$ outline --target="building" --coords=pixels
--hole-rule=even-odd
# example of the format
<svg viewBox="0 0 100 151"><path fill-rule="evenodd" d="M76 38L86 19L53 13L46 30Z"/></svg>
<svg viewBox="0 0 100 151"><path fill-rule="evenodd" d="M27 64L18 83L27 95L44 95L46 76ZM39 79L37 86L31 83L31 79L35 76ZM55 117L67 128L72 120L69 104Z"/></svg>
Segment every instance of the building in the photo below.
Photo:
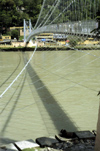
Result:
<svg viewBox="0 0 100 151"><path fill-rule="evenodd" d="M7 35L6 36L2 36L2 40L11 40L11 36Z"/></svg>
<svg viewBox="0 0 100 151"><path fill-rule="evenodd" d="M65 45L66 44L67 36L66 34L54 34L53 37L54 40L58 43L62 45Z"/></svg>
<svg viewBox="0 0 100 151"><path fill-rule="evenodd" d="M37 39L37 41L42 42L49 42L53 41L53 33L42 33L34 37Z"/></svg>
<svg viewBox="0 0 100 151"><path fill-rule="evenodd" d="M66 44L67 36L66 34L60 34L46 33L42 33L38 35L37 34L36 38L38 42L55 42L62 45L65 44Z"/></svg>
<svg viewBox="0 0 100 151"><path fill-rule="evenodd" d="M19 34L20 36L24 36L24 27L10 27L10 31L15 30L15 29L19 30ZM26 30L26 35L30 34L29 33L29 30L27 28Z"/></svg>

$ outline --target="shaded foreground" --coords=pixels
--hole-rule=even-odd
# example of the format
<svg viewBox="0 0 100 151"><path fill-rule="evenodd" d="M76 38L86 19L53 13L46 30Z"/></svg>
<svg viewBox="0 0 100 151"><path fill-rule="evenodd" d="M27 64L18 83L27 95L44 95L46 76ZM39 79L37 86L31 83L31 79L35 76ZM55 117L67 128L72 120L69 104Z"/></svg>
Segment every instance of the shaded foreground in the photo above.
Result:
<svg viewBox="0 0 100 151"><path fill-rule="evenodd" d="M30 139L30 140L15 142L11 144L5 146L1 146L0 151L7 151L5 150L14 151L45 151L55 151L59 150L66 151L94 151L95 147L95 142L96 132L93 130L92 132L88 131L82 131L72 132L68 132L65 130L61 130L59 135L55 135L55 139L53 136L52 138L48 137L42 137L38 138L34 141Z"/></svg>

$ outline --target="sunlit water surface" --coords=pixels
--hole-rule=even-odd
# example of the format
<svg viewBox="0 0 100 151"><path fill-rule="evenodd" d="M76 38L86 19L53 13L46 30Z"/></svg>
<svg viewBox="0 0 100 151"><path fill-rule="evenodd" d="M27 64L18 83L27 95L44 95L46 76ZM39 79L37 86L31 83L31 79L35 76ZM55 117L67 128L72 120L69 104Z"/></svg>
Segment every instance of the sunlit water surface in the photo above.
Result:
<svg viewBox="0 0 100 151"><path fill-rule="evenodd" d="M55 136L55 134L58 134L61 129L66 129L67 131L90 130L96 129L98 116L99 100L98 92L100 89L100 51L96 50L97 51L91 50L93 51L83 51L85 52L77 51L36 51L32 60L29 64L26 69L21 75L3 96L0 100L0 145L5 144L16 141L23 140L31 139L35 140L35 138L45 136ZM0 93L1 95L4 91L19 73L21 71L25 64L31 56L33 52L0 52Z"/></svg>

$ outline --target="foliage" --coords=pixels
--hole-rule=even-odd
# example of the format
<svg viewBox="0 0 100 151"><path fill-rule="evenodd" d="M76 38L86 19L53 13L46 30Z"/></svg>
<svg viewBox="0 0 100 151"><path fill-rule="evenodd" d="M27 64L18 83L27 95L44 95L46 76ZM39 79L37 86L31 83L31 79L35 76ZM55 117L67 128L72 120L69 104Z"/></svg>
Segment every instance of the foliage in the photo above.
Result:
<svg viewBox="0 0 100 151"><path fill-rule="evenodd" d="M24 37L25 36L20 36L19 39L21 41L23 41Z"/></svg>
<svg viewBox="0 0 100 151"><path fill-rule="evenodd" d="M19 37L19 32L16 28L15 30L12 30L11 33L11 37L12 39L16 38L18 41Z"/></svg>
<svg viewBox="0 0 100 151"><path fill-rule="evenodd" d="M0 0L0 33L4 34L4 31L7 32L7 28L14 26L23 26L23 19L29 20L30 18L34 27L34 23L35 24L38 17L38 15L40 11L42 0ZM5 30L2 29L6 28L5 29Z"/></svg>
<svg viewBox="0 0 100 151"><path fill-rule="evenodd" d="M99 9L99 5L98 4L100 0L71 0L54 0L46 0L44 4L43 11L43 13L41 13L41 16L37 26L41 23L42 23L41 26L47 20L46 24L53 23L64 23L70 21L89 20L94 19L96 16L97 9ZM23 26L23 19L29 20L30 18L33 26L34 26L38 18L38 17L41 7L43 0L0 0L0 33L3 33L3 28L5 28L5 32L7 32L7 28L11 27L12 26ZM45 18L46 14L48 16ZM99 19L99 17L96 18ZM48 17L49 16L51 17Z"/></svg>
<svg viewBox="0 0 100 151"><path fill-rule="evenodd" d="M73 38L72 36L68 36L69 44L71 47L75 47L77 45L79 45L77 44L83 41L83 38L79 38L77 35L73 35Z"/></svg>
<svg viewBox="0 0 100 151"><path fill-rule="evenodd" d="M75 47L77 44L77 40L75 39L71 39L69 40L69 44L71 47Z"/></svg>
<svg viewBox="0 0 100 151"><path fill-rule="evenodd" d="M97 12L96 13L96 20L98 24L98 27L92 30L91 32L92 34L92 32L95 33L97 38L99 37L100 33L100 1L98 4L99 7L97 8L99 8Z"/></svg>
<svg viewBox="0 0 100 151"><path fill-rule="evenodd" d="M88 20L94 19L96 16L96 12L98 8L98 3L100 0L60 0L56 1L52 0L46 0L46 1L43 8L43 14L42 12L41 17L38 23L39 26L42 21L41 27L45 22L47 18L48 20L46 23L46 24L53 23L53 24L60 23L65 23L69 21L73 21ZM45 18L46 14L47 16L45 20ZM49 19L48 18L48 16L50 16ZM52 6L54 5L55 7Z"/></svg>
<svg viewBox="0 0 100 151"><path fill-rule="evenodd" d="M28 148L21 150L24 151L35 151L35 150L39 151L41 149L38 147L36 148Z"/></svg>

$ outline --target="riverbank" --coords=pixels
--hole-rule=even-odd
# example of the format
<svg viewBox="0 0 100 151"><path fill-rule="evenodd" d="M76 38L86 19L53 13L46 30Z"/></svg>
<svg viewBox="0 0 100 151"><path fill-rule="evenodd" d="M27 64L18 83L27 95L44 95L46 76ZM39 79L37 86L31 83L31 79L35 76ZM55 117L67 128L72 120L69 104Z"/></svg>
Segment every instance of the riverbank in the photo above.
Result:
<svg viewBox="0 0 100 151"><path fill-rule="evenodd" d="M52 47L37 47L37 51L59 51L74 50L100 50L100 47L88 47L84 46L86 47L81 46L73 47L66 47L62 46L58 47L50 46ZM34 51L32 50L36 47L35 46L31 47L13 47L9 45L5 45L7 46L0 46L0 51Z"/></svg>
<svg viewBox="0 0 100 151"><path fill-rule="evenodd" d="M96 134L94 130L93 132L87 131L82 131L72 132L68 132L65 130L61 130L59 135L55 135L55 137L40 137L35 139L37 140L33 141L32 139L28 140L14 142L4 146L1 146L1 151L5 151L9 150L9 151L13 150L18 151L60 151L81 151L94 151L95 147L95 140Z"/></svg>

